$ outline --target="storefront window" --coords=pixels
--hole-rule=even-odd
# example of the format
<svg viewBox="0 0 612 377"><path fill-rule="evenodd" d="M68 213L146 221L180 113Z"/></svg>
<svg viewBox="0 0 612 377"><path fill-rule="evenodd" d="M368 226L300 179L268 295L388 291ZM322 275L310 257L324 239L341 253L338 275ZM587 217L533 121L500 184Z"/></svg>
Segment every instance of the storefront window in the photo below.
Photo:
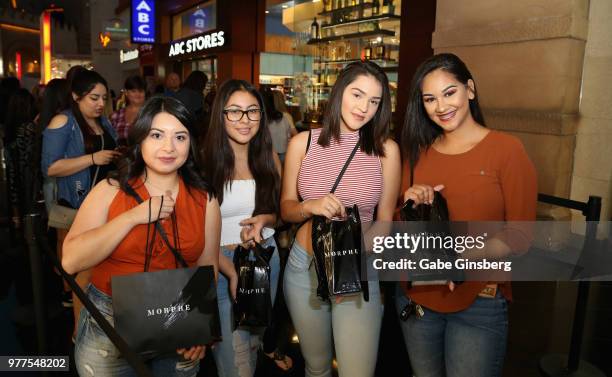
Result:
<svg viewBox="0 0 612 377"><path fill-rule="evenodd" d="M177 14L172 17L172 38L175 40L203 33L217 28L217 21L216 0L211 0L213 1L204 2L192 8Z"/></svg>

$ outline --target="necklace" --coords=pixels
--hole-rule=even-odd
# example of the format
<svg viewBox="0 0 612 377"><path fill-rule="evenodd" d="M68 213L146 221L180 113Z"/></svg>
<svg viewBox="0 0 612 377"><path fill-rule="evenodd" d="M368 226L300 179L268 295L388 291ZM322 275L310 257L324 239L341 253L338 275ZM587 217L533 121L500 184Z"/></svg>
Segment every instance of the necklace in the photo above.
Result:
<svg viewBox="0 0 612 377"><path fill-rule="evenodd" d="M172 192L173 197L177 196L174 194L178 191L179 183L177 179L177 181L173 186L172 188L162 188L152 183L152 182L145 178L144 180L144 184L149 186L165 194L168 190Z"/></svg>

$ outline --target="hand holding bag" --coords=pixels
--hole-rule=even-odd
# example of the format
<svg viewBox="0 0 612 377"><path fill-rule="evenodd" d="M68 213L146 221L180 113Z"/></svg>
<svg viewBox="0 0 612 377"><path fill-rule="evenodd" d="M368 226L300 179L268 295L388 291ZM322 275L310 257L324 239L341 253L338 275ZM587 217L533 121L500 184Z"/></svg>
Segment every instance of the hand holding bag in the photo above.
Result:
<svg viewBox="0 0 612 377"><path fill-rule="evenodd" d="M117 332L123 336L129 346L138 352L149 352L157 354L175 353L177 348L187 348L197 345L209 344L221 336L214 271L213 266L188 267L176 244L171 246L165 231L156 220L153 230L153 237L150 245L154 244L155 234L159 233L167 247L175 255L176 264L184 268L151 272L147 272L153 250L148 250L149 238L147 233L147 244L144 273L112 277L114 319ZM175 214L173 214L174 240L179 240ZM130 186L128 193L134 196L140 204L142 200Z"/></svg>
<svg viewBox="0 0 612 377"><path fill-rule="evenodd" d="M272 309L270 274L270 261L275 248L272 246L265 248L256 242L254 247L248 249L241 246L237 246L234 252L233 260L238 276L238 284L236 294L236 300L233 305L234 321L235 327L245 326L264 327L270 325Z"/></svg>
<svg viewBox="0 0 612 377"><path fill-rule="evenodd" d="M402 221L411 221L426 222L424 231L428 235L438 236L443 238L451 235L449 223L449 214L446 200L440 192L434 190L434 198L432 204L424 203L414 206L414 201L409 199L405 202L400 210L400 217ZM463 272L457 269L445 270L430 269L426 270L415 269L410 271L410 279L413 280L413 285L430 284L445 284L450 280L460 283L463 279ZM452 249L442 247L440 248L430 248L418 250L410 256L418 259L415 264L419 266L419 260L426 258L431 261L440 260L444 262L450 262L453 266L458 254Z"/></svg>
<svg viewBox="0 0 612 377"><path fill-rule="evenodd" d="M316 269L318 282L317 295L324 300L328 300L330 296L339 295L349 295L362 292L365 300L369 301L369 293L367 281L361 281L361 265L362 243L361 223L357 205L345 208L347 216L344 220L330 220L323 216L313 215L312 226L312 243L314 255L314 264ZM347 160L337 178L335 183L330 192L334 193L337 188L342 177L360 146L358 141L351 154Z"/></svg>

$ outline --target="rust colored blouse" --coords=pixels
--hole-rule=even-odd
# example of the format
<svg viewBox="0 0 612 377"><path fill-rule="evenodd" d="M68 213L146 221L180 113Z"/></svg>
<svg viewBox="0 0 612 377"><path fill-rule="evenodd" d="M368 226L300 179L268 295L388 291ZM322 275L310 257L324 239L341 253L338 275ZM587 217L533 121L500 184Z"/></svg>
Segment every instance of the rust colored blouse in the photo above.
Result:
<svg viewBox="0 0 612 377"><path fill-rule="evenodd" d="M204 249L205 217L207 198L206 193L194 188L188 190L182 179L180 179L178 192L174 209L177 221L179 245L181 254L189 266L194 266ZM144 271L146 237L147 237L147 224L142 224L134 227L119 244L109 257L92 269L91 281L94 286L107 294L112 295L111 284L111 277L117 275L125 275ZM153 271L176 268L175 258L171 250L167 248L160 235L156 233L153 249L153 256L150 263L149 271ZM136 199L119 189L109 208L107 222L138 205ZM131 185L143 200L147 200L150 196L142 180L136 179ZM172 246L176 244L174 239L172 222L169 218L161 223ZM150 239L152 239L154 225L150 224Z"/></svg>
<svg viewBox="0 0 612 377"><path fill-rule="evenodd" d="M442 183L445 187L441 192L447 201L450 221L511 221L536 221L537 183L536 171L521 142L515 137L508 134L492 130L475 146L470 150L461 154L449 155L438 152L432 147L422 153L414 171L414 183L434 186ZM416 286L406 290L407 295L415 302L439 312L453 312L465 309L471 305L485 285L492 280L501 281L498 274L495 279L482 277L482 281L467 281L459 285L451 293L446 285L430 285ZM510 248L513 254L521 254L528 250L532 236L528 229L508 226L494 231L495 237L505 242ZM402 177L402 195L410 186L410 175L409 166L405 162ZM509 281L498 284L503 294L507 299L511 300L511 287ZM469 272L471 280L481 280L473 276L478 272ZM493 234L488 232L489 237Z"/></svg>

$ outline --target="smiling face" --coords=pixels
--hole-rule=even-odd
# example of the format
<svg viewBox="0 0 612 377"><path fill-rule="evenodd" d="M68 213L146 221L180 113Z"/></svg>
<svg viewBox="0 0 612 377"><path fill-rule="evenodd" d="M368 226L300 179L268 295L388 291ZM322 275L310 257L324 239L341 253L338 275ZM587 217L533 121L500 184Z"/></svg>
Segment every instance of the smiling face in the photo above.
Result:
<svg viewBox="0 0 612 377"><path fill-rule="evenodd" d="M377 79L370 75L360 75L344 89L342 97L341 114L341 131L346 132L353 132L358 130L370 121L375 115L381 101L382 95L382 85Z"/></svg>
<svg viewBox="0 0 612 377"><path fill-rule="evenodd" d="M240 90L233 93L229 98L224 107L225 114L224 119L225 129L231 143L242 145L248 144L257 133L260 126L260 120L262 116L260 105L255 96L244 90ZM249 111L246 114L242 111ZM234 120L241 118L240 120Z"/></svg>
<svg viewBox="0 0 612 377"><path fill-rule="evenodd" d="M73 98L77 103L80 111L85 118L91 119L100 117L103 113L105 107L105 103L107 99L107 92L106 87L102 83L97 83L91 91L80 98L73 92Z"/></svg>
<svg viewBox="0 0 612 377"><path fill-rule="evenodd" d="M190 136L186 127L174 116L165 112L160 112L153 119L149 133L141 143L141 151L143 159L148 169L160 175L168 174L176 172L185 162L188 158L190 146Z"/></svg>
<svg viewBox="0 0 612 377"><path fill-rule="evenodd" d="M468 101L475 98L474 84L472 80L468 80L467 86L460 82L450 73L442 69L438 69L427 74L423 80L422 87L422 98L424 107L430 119L442 128L446 132L452 132L467 122L473 121Z"/></svg>

